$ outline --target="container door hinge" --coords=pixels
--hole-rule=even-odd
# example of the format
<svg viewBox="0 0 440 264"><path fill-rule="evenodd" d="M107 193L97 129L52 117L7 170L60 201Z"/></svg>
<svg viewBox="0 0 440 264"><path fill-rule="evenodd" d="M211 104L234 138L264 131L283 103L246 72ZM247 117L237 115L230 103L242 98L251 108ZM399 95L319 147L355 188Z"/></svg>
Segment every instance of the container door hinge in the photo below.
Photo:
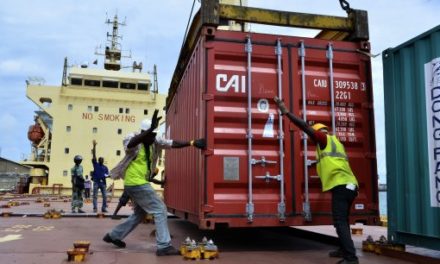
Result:
<svg viewBox="0 0 440 264"><path fill-rule="evenodd" d="M361 104L361 107L365 109L373 109L374 107L372 103L368 102L365 102Z"/></svg>
<svg viewBox="0 0 440 264"><path fill-rule="evenodd" d="M375 159L376 157L376 153L370 152L368 152L364 154L365 158L371 159Z"/></svg>
<svg viewBox="0 0 440 264"><path fill-rule="evenodd" d="M377 210L375 211L379 210L379 206L377 204L373 203L368 203L366 207L367 210Z"/></svg>
<svg viewBox="0 0 440 264"><path fill-rule="evenodd" d="M208 40L204 42L204 48L207 50L214 49L215 47L215 42L211 41L210 42L208 37L207 39Z"/></svg>
<svg viewBox="0 0 440 264"><path fill-rule="evenodd" d="M205 204L206 205L203 205L202 209L204 213L210 213L214 211L214 206Z"/></svg>
<svg viewBox="0 0 440 264"><path fill-rule="evenodd" d="M202 153L206 156L210 156L214 154L214 151L211 149L205 149L207 150L203 150Z"/></svg>
<svg viewBox="0 0 440 264"><path fill-rule="evenodd" d="M214 99L214 95L212 94L205 93L202 95L202 99L206 101L212 100Z"/></svg>

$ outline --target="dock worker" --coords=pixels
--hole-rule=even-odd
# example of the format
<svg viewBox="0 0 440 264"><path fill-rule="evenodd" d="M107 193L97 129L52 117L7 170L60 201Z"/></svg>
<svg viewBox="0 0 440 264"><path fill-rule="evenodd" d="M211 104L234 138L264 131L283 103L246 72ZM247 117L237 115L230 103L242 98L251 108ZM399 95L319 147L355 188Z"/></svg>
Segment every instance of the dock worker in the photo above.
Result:
<svg viewBox="0 0 440 264"><path fill-rule="evenodd" d="M153 215L156 228L157 256L178 255L179 251L172 246L168 227L166 206L156 193L150 184L151 172L155 171L155 163L159 157L158 154L162 148L180 148L190 146L201 148L205 148L205 140L201 139L184 142L173 140L168 140L161 137L156 137L155 130L159 123L158 110L155 110L152 120L145 120L141 122L141 133L132 133L123 140L124 147L126 154L124 158L112 169L110 174L113 179L124 179L124 192L127 193L134 205L133 214L128 217L126 221L116 226L108 233L104 236L103 240L108 243L112 243L118 247L123 248L127 245L123 240L145 217L147 213Z"/></svg>
<svg viewBox="0 0 440 264"><path fill-rule="evenodd" d="M297 117L288 111L284 103L277 96L274 99L282 114L287 116L296 126L305 132L316 145L317 167L317 172L322 184L323 191L330 191L332 194L332 213L334 226L339 239L340 246L338 250L329 252L330 257L343 258L337 263L348 263L353 264L358 263L358 259L352 238L350 233L349 218L350 209L354 200L358 193L358 182L350 167L346 153L343 144L339 141L335 135L330 135L328 127L320 122L310 126L303 120Z"/></svg>
<svg viewBox="0 0 440 264"><path fill-rule="evenodd" d="M99 157L97 162L96 155L96 149L97 141L93 139L92 146L93 144L92 151L92 162L94 170L92 175L93 187L93 212L97 212L98 204L97 206L98 194L98 190L100 190L103 200L101 210L104 213L108 212L107 209L106 183L106 179L109 175L109 170L104 164L104 157Z"/></svg>
<svg viewBox="0 0 440 264"><path fill-rule="evenodd" d="M85 176L84 189L84 195L87 202L90 198L90 190L92 186L91 184L91 180L90 180L88 175Z"/></svg>
<svg viewBox="0 0 440 264"><path fill-rule="evenodd" d="M71 169L72 195L72 199L71 203L72 213L84 213L86 212L82 210L83 204L83 196L82 196L84 189L84 181L85 181L83 177L83 168L81 164L83 157L77 154L74 158L74 162L75 164Z"/></svg>

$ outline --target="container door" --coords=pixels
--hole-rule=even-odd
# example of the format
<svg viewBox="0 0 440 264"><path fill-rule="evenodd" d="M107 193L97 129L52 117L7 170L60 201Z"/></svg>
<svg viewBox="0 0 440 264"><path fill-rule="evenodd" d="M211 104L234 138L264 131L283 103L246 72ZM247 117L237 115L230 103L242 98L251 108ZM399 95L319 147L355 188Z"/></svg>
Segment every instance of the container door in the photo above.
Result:
<svg viewBox="0 0 440 264"><path fill-rule="evenodd" d="M372 92L370 58L356 51L358 43L338 42L332 43L314 39L300 39L289 44L298 50L292 49L291 55L292 75L292 84L289 90L291 100L289 106L294 114L306 120L308 124L312 125L317 122L326 124L344 145L348 156L351 167L358 180L360 187L359 195L355 201L351 212L357 220L372 223L377 216L377 175L375 154L374 119L372 104ZM315 145L304 137L304 133L291 124L290 132L293 139L291 150L293 157L302 157L293 159L292 164L295 181L294 185L295 201L294 209L298 214L302 209L306 222L325 223L330 219L331 211L331 192L321 192L321 183L316 171L316 162Z"/></svg>
<svg viewBox="0 0 440 264"><path fill-rule="evenodd" d="M207 157L208 203L213 205L213 212L207 216L212 217L227 215L231 220L230 225L238 226L245 222L261 226L266 225L274 225L285 220L286 216L290 213L286 208L291 208L291 202L286 201L286 186L290 186L290 181L284 177L285 166L284 159L290 159L289 155L284 156L284 152L282 126L279 117L279 112L273 101L274 95L282 96L281 87L289 80L283 72L287 67L288 59L286 50L281 49L281 43L275 39L269 44L260 45L261 39L245 38L243 34L240 41L218 41L208 55L208 59L212 64L208 65L208 69L214 69L208 75L209 83L209 92L213 94L213 99L207 109L207 131L214 150L213 155ZM236 218L238 223L233 223Z"/></svg>

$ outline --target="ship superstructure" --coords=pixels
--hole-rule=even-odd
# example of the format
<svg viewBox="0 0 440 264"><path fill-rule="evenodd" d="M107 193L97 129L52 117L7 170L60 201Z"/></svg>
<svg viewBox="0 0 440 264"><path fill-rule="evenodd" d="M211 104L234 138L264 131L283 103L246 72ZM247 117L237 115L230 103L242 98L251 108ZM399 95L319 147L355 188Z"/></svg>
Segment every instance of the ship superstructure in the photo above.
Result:
<svg viewBox="0 0 440 264"><path fill-rule="evenodd" d="M27 82L27 97L35 103L39 108L35 113L35 124L29 128L28 136L32 143L32 152L28 159L21 163L32 166L30 192L52 192L56 189L65 190L71 188L71 180L70 169L73 165L73 156L82 154L83 158L84 175L89 175L93 169L91 161L92 140L97 140L97 155L104 157L106 165L111 169L124 155L122 140L128 133L139 130L141 119L150 118L155 109L160 109L162 117L166 96L158 93L156 77L156 65L154 69L154 78L148 73L142 72L142 63L133 63L133 72L121 71L121 64L122 52L119 42L118 27L125 23L119 23L116 15L113 20L106 20L108 24L112 25L112 34L106 33L109 38L103 55L105 56L104 69L90 68L86 65L70 67L65 59L62 82L61 86L51 86ZM115 181L115 188L122 188L122 181Z"/></svg>

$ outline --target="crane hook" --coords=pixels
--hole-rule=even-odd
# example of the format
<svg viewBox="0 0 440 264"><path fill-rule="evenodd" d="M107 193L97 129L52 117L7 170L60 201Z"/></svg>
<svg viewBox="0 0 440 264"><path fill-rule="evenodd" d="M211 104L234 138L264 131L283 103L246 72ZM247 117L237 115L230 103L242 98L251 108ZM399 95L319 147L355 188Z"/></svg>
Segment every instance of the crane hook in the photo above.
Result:
<svg viewBox="0 0 440 264"><path fill-rule="evenodd" d="M353 9L350 6L350 5L347 0L339 0L341 7L341 8L347 12L347 14L351 13Z"/></svg>

